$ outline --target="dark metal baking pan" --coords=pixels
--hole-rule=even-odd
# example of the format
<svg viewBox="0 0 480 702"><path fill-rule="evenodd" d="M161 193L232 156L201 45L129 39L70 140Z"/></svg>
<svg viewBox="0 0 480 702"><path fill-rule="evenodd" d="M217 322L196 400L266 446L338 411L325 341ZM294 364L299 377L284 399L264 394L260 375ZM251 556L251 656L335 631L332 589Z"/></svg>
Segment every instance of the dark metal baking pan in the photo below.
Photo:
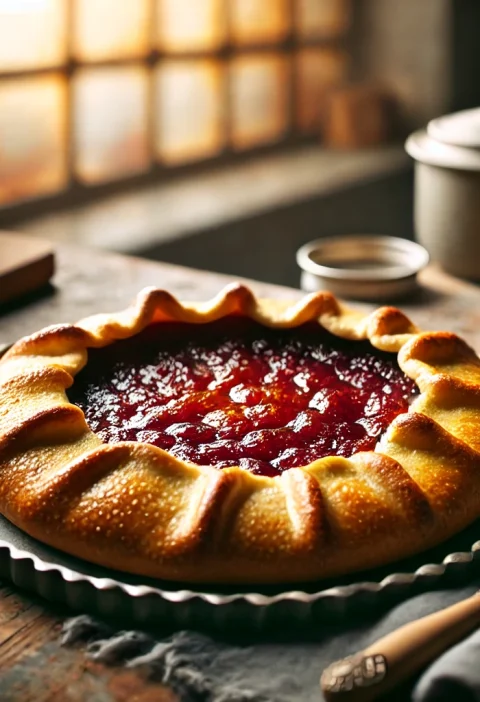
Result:
<svg viewBox="0 0 480 702"><path fill-rule="evenodd" d="M233 631L257 632L292 628L299 633L344 620L359 614L372 615L417 592L467 581L478 571L480 560L480 521L474 524L460 534L434 549L404 561L375 570L343 578L297 586L250 588L193 586L185 584L158 581L109 570L72 557L40 543L19 530L4 518L0 516L0 577L8 579L21 588L32 591L53 602L66 604L75 612L85 612L148 629L163 630L190 628L227 633Z"/></svg>

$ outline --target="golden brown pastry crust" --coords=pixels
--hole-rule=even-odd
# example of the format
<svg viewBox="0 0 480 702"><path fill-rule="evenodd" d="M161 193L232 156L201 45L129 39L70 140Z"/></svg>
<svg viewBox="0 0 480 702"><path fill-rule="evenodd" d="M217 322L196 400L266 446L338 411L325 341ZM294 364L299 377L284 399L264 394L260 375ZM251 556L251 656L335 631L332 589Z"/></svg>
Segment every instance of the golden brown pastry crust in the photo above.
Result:
<svg viewBox="0 0 480 702"><path fill-rule="evenodd" d="M16 343L0 363L0 512L25 532L52 546L101 565L148 576L194 582L299 582L350 572L386 563L428 548L462 529L480 515L480 361L470 347L454 334L443 332L420 333L399 310L385 306L367 316L344 307L329 292L310 295L295 304L257 299L247 287L234 284L207 303L182 304L166 291L146 288L131 307L119 313L89 317L75 325L52 326ZM393 421L375 451L357 453L350 458L326 457L302 468L289 469L277 478L255 476L239 468L219 469L190 465L151 445L131 442L104 444L88 427L81 409L69 403L65 391L87 361L87 351L136 334L153 321L175 320L202 324L232 313L247 315L268 326L292 327L315 319L333 334L349 339L368 339L375 348L397 353L400 367L417 382L421 392L408 411Z"/></svg>

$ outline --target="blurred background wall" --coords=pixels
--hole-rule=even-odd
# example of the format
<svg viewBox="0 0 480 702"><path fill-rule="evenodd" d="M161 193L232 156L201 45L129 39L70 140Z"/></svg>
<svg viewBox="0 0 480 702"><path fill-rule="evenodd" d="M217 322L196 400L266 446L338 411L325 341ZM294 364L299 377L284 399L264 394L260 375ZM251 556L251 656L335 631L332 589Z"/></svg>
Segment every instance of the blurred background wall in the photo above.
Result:
<svg viewBox="0 0 480 702"><path fill-rule="evenodd" d="M373 233L412 237L412 169L403 149L404 136L438 114L479 104L480 3L476 0L194 0L27 0L0 0L0 225L60 241L67 240L183 264L289 284L298 284L294 251L308 239L346 233Z"/></svg>

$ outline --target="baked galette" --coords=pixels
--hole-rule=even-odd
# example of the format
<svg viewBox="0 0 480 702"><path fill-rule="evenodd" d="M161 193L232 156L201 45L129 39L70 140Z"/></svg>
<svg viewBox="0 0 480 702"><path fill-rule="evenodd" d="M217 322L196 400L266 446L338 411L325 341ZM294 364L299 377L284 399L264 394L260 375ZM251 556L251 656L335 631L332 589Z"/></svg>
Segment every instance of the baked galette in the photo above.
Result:
<svg viewBox="0 0 480 702"><path fill-rule="evenodd" d="M295 304L257 299L247 287L234 284L208 303L181 303L165 290L145 289L130 308L116 314L91 316L75 325L52 326L17 342L0 362L0 512L21 529L49 545L101 565L143 575L189 582L262 583L314 580L384 564L428 548L454 534L480 515L480 360L465 342L450 332L420 332L399 310L385 306L368 315L348 309L328 293L312 294Z"/></svg>

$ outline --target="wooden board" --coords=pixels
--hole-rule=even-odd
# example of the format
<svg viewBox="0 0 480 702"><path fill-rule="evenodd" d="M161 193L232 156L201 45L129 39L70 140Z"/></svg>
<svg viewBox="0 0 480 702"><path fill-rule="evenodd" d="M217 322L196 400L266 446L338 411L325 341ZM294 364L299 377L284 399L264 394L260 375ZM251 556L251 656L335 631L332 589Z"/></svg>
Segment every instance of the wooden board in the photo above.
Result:
<svg viewBox="0 0 480 702"><path fill-rule="evenodd" d="M0 304L14 299L31 292L45 285L53 275L54 269L54 252L50 242L34 237L27 236L14 232L2 232L0 234Z"/></svg>

